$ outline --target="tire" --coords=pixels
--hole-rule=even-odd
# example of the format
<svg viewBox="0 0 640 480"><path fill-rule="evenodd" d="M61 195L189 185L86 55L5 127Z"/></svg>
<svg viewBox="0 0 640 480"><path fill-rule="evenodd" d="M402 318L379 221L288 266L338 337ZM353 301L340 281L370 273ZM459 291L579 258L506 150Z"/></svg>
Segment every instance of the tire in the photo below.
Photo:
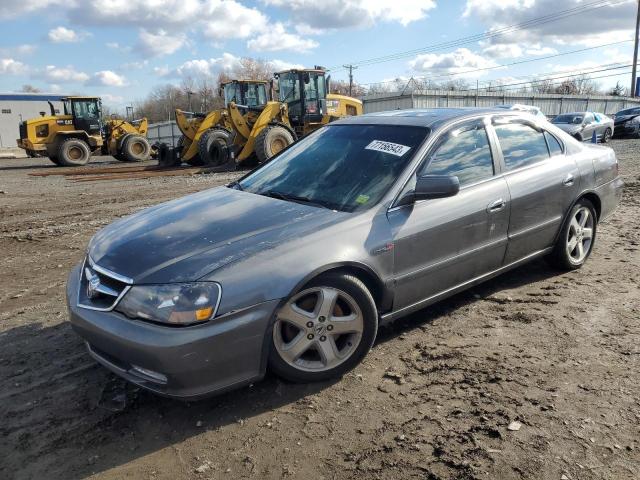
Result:
<svg viewBox="0 0 640 480"><path fill-rule="evenodd" d="M230 149L233 141L231 132L225 128L215 127L204 132L200 137L198 141L198 154L200 161L200 165L211 167L218 167L228 164L231 158Z"/></svg>
<svg viewBox="0 0 640 480"><path fill-rule="evenodd" d="M281 125L269 125L261 130L257 136L255 142L254 151L260 163L263 163L282 150L295 142L295 137L288 129Z"/></svg>
<svg viewBox="0 0 640 480"><path fill-rule="evenodd" d="M580 133L576 133L575 135L574 133L574 137L577 141L582 142L584 141L582 135Z"/></svg>
<svg viewBox="0 0 640 480"><path fill-rule="evenodd" d="M121 155L124 157L125 161L131 162L144 161L150 158L151 147L146 137L138 135L130 135L123 143Z"/></svg>
<svg viewBox="0 0 640 480"><path fill-rule="evenodd" d="M372 347L377 333L378 323L378 315L372 295L363 283L357 278L349 274L331 273L315 278L299 292L291 296L277 312L273 328L270 333L271 341L269 356L269 367L274 373L287 380L300 383L323 381L340 377L358 365ZM352 321L341 323L335 318L354 316ZM333 310L326 306L320 307L323 301L327 301L326 305L334 305ZM331 303L331 295L337 295L338 300ZM329 333L340 329L344 333ZM343 315L335 315L336 311L340 311ZM293 347L297 348L291 353Z"/></svg>
<svg viewBox="0 0 640 480"><path fill-rule="evenodd" d="M604 133L601 141L604 144L608 143L611 140L612 136L612 130L609 128L607 128Z"/></svg>
<svg viewBox="0 0 640 480"><path fill-rule="evenodd" d="M87 143L80 139L76 138L69 138L59 143L56 157L60 165L65 166L81 166L85 165L89 162L91 155L90 149Z"/></svg>
<svg viewBox="0 0 640 480"><path fill-rule="evenodd" d="M55 156L50 156L48 157L51 162L59 166L61 165L57 157Z"/></svg>
<svg viewBox="0 0 640 480"><path fill-rule="evenodd" d="M554 267L561 270L574 270L582 267L590 255L596 240L597 226L597 217L595 209L592 203L588 200L583 198L576 203L571 210L563 226L553 250L548 259L550 264ZM582 253L578 244L582 245ZM575 245L572 249L572 244L577 241Z"/></svg>

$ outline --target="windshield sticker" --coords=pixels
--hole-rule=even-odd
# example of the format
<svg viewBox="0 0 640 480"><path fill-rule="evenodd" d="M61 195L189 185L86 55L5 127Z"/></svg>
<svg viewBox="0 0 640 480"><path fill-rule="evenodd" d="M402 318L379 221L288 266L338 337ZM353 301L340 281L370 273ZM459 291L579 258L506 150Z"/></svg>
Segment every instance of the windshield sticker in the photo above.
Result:
<svg viewBox="0 0 640 480"><path fill-rule="evenodd" d="M412 148L411 147L389 142L378 140L374 140L364 148L370 150L378 151L391 154L400 157L404 155L408 151Z"/></svg>
<svg viewBox="0 0 640 480"><path fill-rule="evenodd" d="M367 203L370 198L370 196L366 195L359 195L356 199L356 203L361 204L361 205Z"/></svg>

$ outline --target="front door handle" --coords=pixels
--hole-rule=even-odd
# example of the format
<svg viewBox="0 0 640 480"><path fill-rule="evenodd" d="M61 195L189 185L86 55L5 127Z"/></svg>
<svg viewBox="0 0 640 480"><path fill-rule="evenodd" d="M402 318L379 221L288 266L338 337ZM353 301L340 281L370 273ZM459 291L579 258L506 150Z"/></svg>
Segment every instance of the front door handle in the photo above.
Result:
<svg viewBox="0 0 640 480"><path fill-rule="evenodd" d="M563 185L568 186L572 186L574 183L574 177L572 174L568 174L563 181Z"/></svg>
<svg viewBox="0 0 640 480"><path fill-rule="evenodd" d="M488 205L487 208L487 212L490 213L495 213L501 211L506 205L506 203L504 199L500 198L500 199L496 200Z"/></svg>

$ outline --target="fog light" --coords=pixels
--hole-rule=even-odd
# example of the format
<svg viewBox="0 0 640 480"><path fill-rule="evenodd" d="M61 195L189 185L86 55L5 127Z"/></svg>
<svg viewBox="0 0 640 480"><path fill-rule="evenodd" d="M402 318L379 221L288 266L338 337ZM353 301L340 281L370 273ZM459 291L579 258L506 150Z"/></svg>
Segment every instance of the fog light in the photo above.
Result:
<svg viewBox="0 0 640 480"><path fill-rule="evenodd" d="M151 379L157 382L165 384L167 383L167 377L160 373L153 371L134 365L131 366L133 371Z"/></svg>

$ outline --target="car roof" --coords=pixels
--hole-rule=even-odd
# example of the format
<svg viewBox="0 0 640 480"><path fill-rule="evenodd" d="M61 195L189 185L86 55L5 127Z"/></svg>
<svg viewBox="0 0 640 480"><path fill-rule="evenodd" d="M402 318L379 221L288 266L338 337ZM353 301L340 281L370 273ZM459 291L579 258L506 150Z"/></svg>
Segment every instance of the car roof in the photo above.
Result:
<svg viewBox="0 0 640 480"><path fill-rule="evenodd" d="M507 110L503 108L480 108L471 107L467 108L447 108L417 109L397 110L364 114L364 115L347 117L332 123L337 124L369 124L392 125L417 126L427 127L431 129L435 129L448 122L459 119L470 118L485 114L492 114L524 116L530 117L531 114L522 111L512 110Z"/></svg>

